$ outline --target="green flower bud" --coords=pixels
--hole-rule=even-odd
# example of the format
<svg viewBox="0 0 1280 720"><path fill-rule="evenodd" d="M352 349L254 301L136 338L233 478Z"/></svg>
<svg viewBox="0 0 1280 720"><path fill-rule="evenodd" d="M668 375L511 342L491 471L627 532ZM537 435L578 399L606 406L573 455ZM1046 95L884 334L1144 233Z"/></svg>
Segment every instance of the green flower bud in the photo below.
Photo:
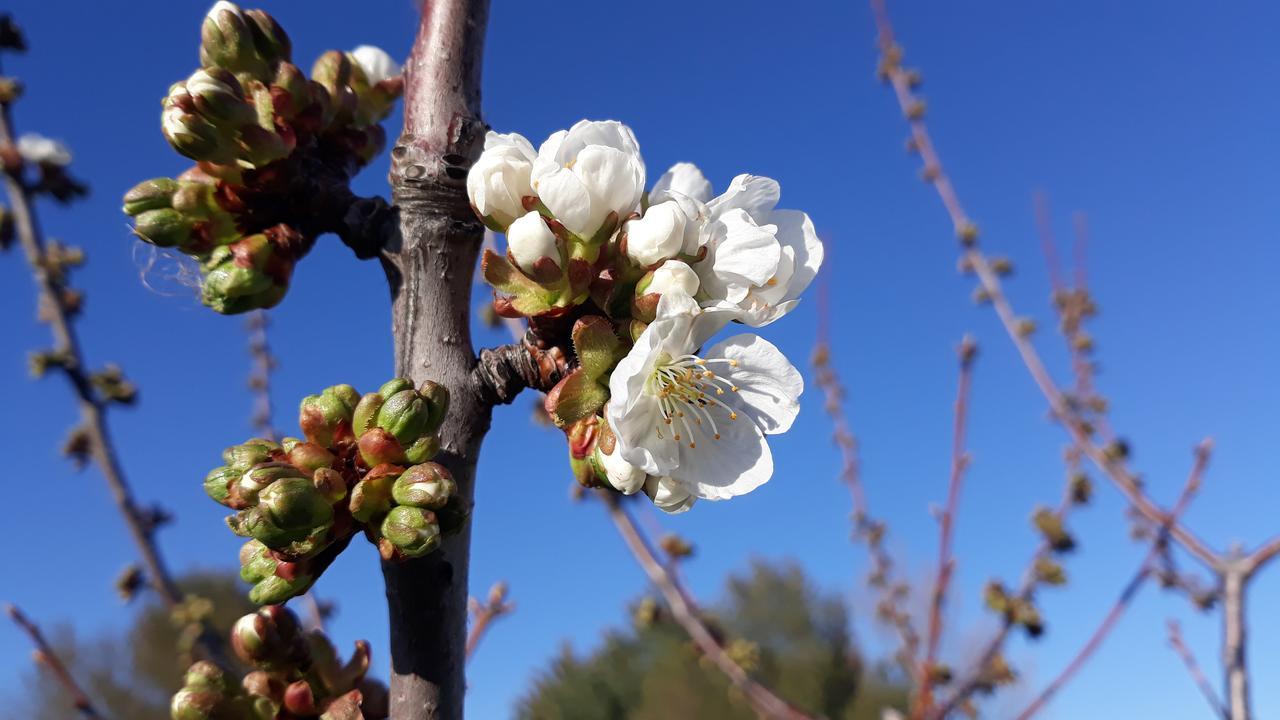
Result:
<svg viewBox="0 0 1280 720"><path fill-rule="evenodd" d="M237 6L230 2L221 1L216 3L206 16L201 28L200 62L202 66L223 68L233 73L262 78L270 77L268 60L262 56L256 42L255 31L261 34L261 28Z"/></svg>
<svg viewBox="0 0 1280 720"><path fill-rule="evenodd" d="M239 560L241 565L240 576L245 582L255 584L275 574L278 562L270 553L269 549L258 540L250 540L243 545L239 554Z"/></svg>
<svg viewBox="0 0 1280 720"><path fill-rule="evenodd" d="M392 434L381 428L375 427L361 434L358 441L358 448L362 459L366 465L375 466L382 464L401 464L407 461L405 450Z"/></svg>
<svg viewBox="0 0 1280 720"><path fill-rule="evenodd" d="M279 449L279 445L269 440L255 438L238 445L229 447L223 451L222 457L225 463L233 469L242 472L246 471L256 465L271 461L273 451Z"/></svg>
<svg viewBox="0 0 1280 720"><path fill-rule="evenodd" d="M368 393L361 397L354 410L352 421L352 429L357 438L366 431L375 427L377 415L382 405L385 401L385 397L380 393Z"/></svg>
<svg viewBox="0 0 1280 720"><path fill-rule="evenodd" d="M383 395L386 399L378 411L376 422L377 426L391 433L403 445L411 444L424 434L430 418L430 404L413 389L406 389L391 395Z"/></svg>
<svg viewBox="0 0 1280 720"><path fill-rule="evenodd" d="M335 385L324 390L321 394L307 396L301 402L299 414L299 425L310 442L322 447L330 447L349 433L352 426L353 413L361 399L355 389L349 385Z"/></svg>
<svg viewBox="0 0 1280 720"><path fill-rule="evenodd" d="M306 654L300 626L296 616L284 606L272 605L237 619L231 631L231 646L236 656L246 663L265 669L284 666Z"/></svg>
<svg viewBox="0 0 1280 720"><path fill-rule="evenodd" d="M134 234L141 239L158 247L177 247L187 244L191 237L194 224L183 214L171 208L161 208L141 212L135 219Z"/></svg>
<svg viewBox="0 0 1280 720"><path fill-rule="evenodd" d="M439 436L434 435L426 435L421 437L411 445L403 450L406 463L417 464L425 462L431 459L439 452L440 446Z"/></svg>
<svg viewBox="0 0 1280 720"><path fill-rule="evenodd" d="M221 466L209 472L206 477L203 484L206 493L216 502L223 505L228 505L228 500L231 494L232 485L241 477L242 473L232 468L225 466Z"/></svg>
<svg viewBox="0 0 1280 720"><path fill-rule="evenodd" d="M258 495L258 505L248 512L259 511L261 522L255 521L246 526L249 533L269 546L276 545L268 539L286 536L291 540L303 538L316 528L329 524L334 516L332 507L309 479L298 477L287 477L275 481ZM258 533L255 528L262 528Z"/></svg>
<svg viewBox="0 0 1280 720"><path fill-rule="evenodd" d="M189 668L184 677L184 688L211 690L218 693L225 693L228 688L228 680L225 672L213 663L206 661L200 661L195 663Z"/></svg>
<svg viewBox="0 0 1280 720"><path fill-rule="evenodd" d="M225 132L234 131L257 122L257 116L253 106L246 99L245 91L232 73L219 68L199 69L182 84L196 112L216 127ZM185 101L175 88L170 97L178 104L185 105Z"/></svg>
<svg viewBox="0 0 1280 720"><path fill-rule="evenodd" d="M214 311L224 314L233 314L272 307L284 298L293 269L293 258L283 255L266 234L256 234L241 239L231 245L215 248L203 266L204 277L201 300Z"/></svg>
<svg viewBox="0 0 1280 720"><path fill-rule="evenodd" d="M392 495L396 503L400 505L420 507L435 510L443 507L456 492L456 483L447 469L436 463L428 462L410 467L395 482L392 489Z"/></svg>
<svg viewBox="0 0 1280 720"><path fill-rule="evenodd" d="M305 478L304 473L289 463L279 462L264 462L251 468L243 473L230 488L231 501L241 507L248 507L259 503L261 492L279 480L289 478Z"/></svg>
<svg viewBox="0 0 1280 720"><path fill-rule="evenodd" d="M419 557L432 551L438 547L440 540L440 530L435 521L435 515L429 510L421 508L405 506L397 506L390 510L381 525L381 532L384 540L392 545L401 554L407 557Z"/></svg>
<svg viewBox="0 0 1280 720"><path fill-rule="evenodd" d="M300 575L292 580L286 580L278 576L272 575L258 582L251 588L248 596L250 601L259 605L276 605L284 602L303 593L310 585L313 579L310 575Z"/></svg>
<svg viewBox="0 0 1280 720"><path fill-rule="evenodd" d="M312 100L309 81L298 67L290 63L281 63L277 70L276 75L270 89L274 113L288 120L291 119L311 104Z"/></svg>
<svg viewBox="0 0 1280 720"><path fill-rule="evenodd" d="M325 467L315 470L313 477L313 484L329 504L334 504L346 497L347 492L346 481L339 472L330 468Z"/></svg>
<svg viewBox="0 0 1280 720"><path fill-rule="evenodd" d="M287 62L291 59L291 41L286 32L272 16L260 9L254 9L243 12L245 16L250 22L249 27L253 34L254 44L259 54L269 63L273 64Z"/></svg>
<svg viewBox="0 0 1280 720"><path fill-rule="evenodd" d="M242 686L249 695L258 696L278 702L283 700L284 683L279 677L265 671L258 670L247 673L242 680Z"/></svg>
<svg viewBox="0 0 1280 720"><path fill-rule="evenodd" d="M287 686L285 690L283 704L284 709L295 716L312 716L318 713L314 689L306 680L297 680Z"/></svg>
<svg viewBox="0 0 1280 720"><path fill-rule="evenodd" d="M196 113L188 101L187 107L167 101L162 114L162 131L165 138L176 151L191 159L213 163L228 163L234 160L234 147L230 136Z"/></svg>
<svg viewBox="0 0 1280 720"><path fill-rule="evenodd" d="M315 443L295 441L286 451L287 460L293 465L309 475L320 469L332 468L336 458L334 454L325 448Z"/></svg>
<svg viewBox="0 0 1280 720"><path fill-rule="evenodd" d="M392 506L392 489L403 468L389 464L381 464L371 469L353 488L349 505L353 518L359 522L367 524L377 517L387 512Z"/></svg>
<svg viewBox="0 0 1280 720"><path fill-rule="evenodd" d="M217 711L223 700L221 694L207 690L193 690L184 688L180 690L173 696L170 707L171 716L172 720L213 720Z"/></svg>
<svg viewBox="0 0 1280 720"><path fill-rule="evenodd" d="M178 187L178 182L172 178L162 177L145 181L135 186L126 193L123 199L123 211L130 216L135 216L146 211L167 208L171 207L172 198Z"/></svg>
<svg viewBox="0 0 1280 720"><path fill-rule="evenodd" d="M450 397L448 389L444 386L432 381L425 381L418 391L421 395L429 401L431 407L430 418L427 429L428 433L436 433L443 424L448 412Z"/></svg>

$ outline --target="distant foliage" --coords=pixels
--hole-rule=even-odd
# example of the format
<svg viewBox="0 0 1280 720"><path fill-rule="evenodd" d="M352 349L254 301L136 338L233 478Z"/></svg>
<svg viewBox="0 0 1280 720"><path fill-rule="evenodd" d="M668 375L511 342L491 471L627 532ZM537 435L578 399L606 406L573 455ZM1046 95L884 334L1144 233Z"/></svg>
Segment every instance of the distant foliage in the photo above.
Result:
<svg viewBox="0 0 1280 720"><path fill-rule="evenodd" d="M888 679L882 671L866 667L851 642L848 613L840 597L817 592L798 565L755 562L748 573L730 578L723 606L705 614L710 624L723 636L732 654L762 682L807 713L837 720L879 720L882 707L903 707L907 696L904 684ZM599 649L582 658L568 648L541 674L516 711L521 720L675 720L686 718L751 720L756 715L732 690L724 676L703 660L685 634L648 600L637 604L633 627L610 631Z"/></svg>

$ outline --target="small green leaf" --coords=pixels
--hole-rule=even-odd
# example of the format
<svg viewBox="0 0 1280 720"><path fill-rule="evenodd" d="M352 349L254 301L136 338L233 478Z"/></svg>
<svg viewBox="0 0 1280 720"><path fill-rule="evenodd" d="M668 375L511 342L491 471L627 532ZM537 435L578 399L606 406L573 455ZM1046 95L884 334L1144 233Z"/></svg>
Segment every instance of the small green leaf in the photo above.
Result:
<svg viewBox="0 0 1280 720"><path fill-rule="evenodd" d="M594 380L601 378L610 370L618 358L618 350L621 344L613 329L612 324L602 316L588 316L577 320L572 331L572 341L581 367L588 377Z"/></svg>

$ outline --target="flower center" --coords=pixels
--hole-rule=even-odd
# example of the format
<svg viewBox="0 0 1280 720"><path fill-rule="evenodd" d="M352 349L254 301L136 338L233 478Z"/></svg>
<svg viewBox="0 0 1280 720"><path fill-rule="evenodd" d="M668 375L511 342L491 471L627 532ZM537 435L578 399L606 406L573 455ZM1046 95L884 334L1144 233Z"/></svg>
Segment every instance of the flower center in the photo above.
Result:
<svg viewBox="0 0 1280 720"><path fill-rule="evenodd" d="M710 365L726 365L730 368L737 368L738 361L730 359L705 359L692 355L684 355L658 363L650 379L649 389L658 399L664 421L655 427L658 438L667 439L664 429L675 442L688 442L688 448L696 449L695 430L709 434L714 441L721 438L717 421L737 421L738 412L726 402L726 394L738 393L738 386L710 369Z"/></svg>

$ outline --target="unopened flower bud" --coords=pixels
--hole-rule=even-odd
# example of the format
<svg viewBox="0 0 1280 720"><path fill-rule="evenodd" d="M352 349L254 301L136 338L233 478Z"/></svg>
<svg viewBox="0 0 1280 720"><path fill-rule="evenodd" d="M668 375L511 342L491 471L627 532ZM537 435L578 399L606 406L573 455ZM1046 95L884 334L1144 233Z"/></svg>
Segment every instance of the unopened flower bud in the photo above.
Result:
<svg viewBox="0 0 1280 720"><path fill-rule="evenodd" d="M371 469L355 486L352 491L349 506L352 516L359 522L366 523L387 512L392 506L392 488L402 469L396 465L382 464Z"/></svg>
<svg viewBox="0 0 1280 720"><path fill-rule="evenodd" d="M246 471L254 466L271 460L275 451L279 449L279 445L272 441L259 438L255 438L244 443L226 448L222 454L223 462L233 469L242 472Z"/></svg>
<svg viewBox="0 0 1280 720"><path fill-rule="evenodd" d="M440 529L436 522L435 515L429 510L408 506L396 506L388 513L381 526L382 537L406 557L419 557L428 553L438 547L440 540Z"/></svg>
<svg viewBox="0 0 1280 720"><path fill-rule="evenodd" d="M242 547L239 553L240 571L240 577L246 582L254 584L274 575L279 562L270 553L269 549L264 544L257 540L249 540Z"/></svg>
<svg viewBox="0 0 1280 720"><path fill-rule="evenodd" d="M164 136L173 148L186 157L199 161L207 161L213 163L226 163L234 160L234 147L231 138L204 118L192 111L186 110L179 106L167 104L162 113L162 129Z"/></svg>
<svg viewBox="0 0 1280 720"><path fill-rule="evenodd" d="M374 85L401 74L401 66L393 60L387 52L378 47L369 45L360 45L349 53L353 64L362 74L369 85Z"/></svg>
<svg viewBox="0 0 1280 720"><path fill-rule="evenodd" d="M626 255L640 267L651 267L680 253L684 243L686 217L676 201L666 201L650 207L641 218L634 219L626 223L624 230L626 234Z"/></svg>
<svg viewBox="0 0 1280 720"><path fill-rule="evenodd" d="M172 178L162 177L142 182L130 189L123 198L123 210L127 215L135 216L147 211L168 208L172 206L172 198L178 187L178 182Z"/></svg>
<svg viewBox="0 0 1280 720"><path fill-rule="evenodd" d="M70 164L72 156L68 148L62 143L35 133L27 133L19 137L15 147L24 161L32 164L41 166L64 167Z"/></svg>
<svg viewBox="0 0 1280 720"><path fill-rule="evenodd" d="M268 74L269 62L260 53L255 41L255 30L259 30L238 6L225 0L219 0L209 11L201 27L200 61L203 66L221 68L231 72L261 78Z"/></svg>
<svg viewBox="0 0 1280 720"><path fill-rule="evenodd" d="M257 508L271 524L289 536L307 534L311 529L327 524L332 520L333 512L332 506L308 478L289 477L276 480L259 494ZM268 545L273 545L266 538L272 536L272 530L265 530L263 536L253 535Z"/></svg>
<svg viewBox="0 0 1280 720"><path fill-rule="evenodd" d="M313 579L310 575L302 574L295 577L291 580L287 580L276 575L269 576L256 583L250 590L248 597L251 603L262 605L269 605L282 603L303 593L311 584Z"/></svg>
<svg viewBox="0 0 1280 720"><path fill-rule="evenodd" d="M231 488L232 500L240 507L245 507L257 504L262 491L278 480L289 478L299 478L304 477L302 472L290 464L282 462L263 462L242 473Z"/></svg>
<svg viewBox="0 0 1280 720"><path fill-rule="evenodd" d="M328 503L333 504L343 499L347 494L346 482L339 472L327 467L323 467L314 471L313 484Z"/></svg>
<svg viewBox="0 0 1280 720"><path fill-rule="evenodd" d="M392 488L392 496L397 504L402 505L420 507L434 510L442 508L457 491L456 483L447 469L437 463L427 462L409 467L395 482Z"/></svg>
<svg viewBox="0 0 1280 720"><path fill-rule="evenodd" d="M142 240L158 247L180 247L187 244L192 236L194 224L188 217L176 210L169 208L161 208L142 212L135 217L134 234Z"/></svg>
<svg viewBox="0 0 1280 720"><path fill-rule="evenodd" d="M700 281L696 273L685 263L679 260L668 260L646 276L638 283L636 292L638 296L650 294L662 295L672 291L693 297L698 292L700 285Z"/></svg>
<svg viewBox="0 0 1280 720"><path fill-rule="evenodd" d="M686 511L696 502L696 498L683 486L670 478L651 476L644 482L644 491L659 509L670 514L678 514Z"/></svg>
<svg viewBox="0 0 1280 720"><path fill-rule="evenodd" d="M518 268L536 281L546 284L551 283L561 278L561 253L555 235L548 226L546 221L538 212L534 211L523 215L510 224L507 230L508 251L511 258Z"/></svg>
<svg viewBox="0 0 1280 720"><path fill-rule="evenodd" d="M240 477L243 473L226 466L221 466L213 470L206 476L203 486L206 492L212 499L220 504L227 505L232 486Z"/></svg>
<svg viewBox="0 0 1280 720"><path fill-rule="evenodd" d="M502 135L491 131L486 136L484 150L467 175L467 189L472 206L488 227L499 232L506 232L513 221L526 213L522 198L534 195L530 182L532 167L536 154L528 140L517 134Z"/></svg>
<svg viewBox="0 0 1280 720"><path fill-rule="evenodd" d="M264 232L243 238L231 245L215 248L203 266L204 278L202 289L202 300L208 307L222 314L234 314L272 307L285 297L295 260L278 246Z"/></svg>
<svg viewBox="0 0 1280 720"><path fill-rule="evenodd" d="M193 664L184 675L184 687L190 688L209 689L221 693L226 691L228 687L228 681L225 671L209 661L200 661Z"/></svg>
<svg viewBox="0 0 1280 720"><path fill-rule="evenodd" d="M250 23L249 27L253 34L254 44L260 56L270 64L291 61L291 41L287 34L277 21L269 14L260 9L254 9L243 12Z"/></svg>
<svg viewBox="0 0 1280 720"><path fill-rule="evenodd" d="M647 475L642 469L635 466L623 459L617 447L616 442L612 443L612 452L606 454L603 445L608 444L602 442L597 445L595 459L605 474L605 478L612 487L625 495L632 495L644 487Z"/></svg>
<svg viewBox="0 0 1280 720"><path fill-rule="evenodd" d="M256 125L245 125L240 130L237 141L241 161L253 168L260 168L288 156L294 150L294 145L290 138L272 130L268 130Z"/></svg>
<svg viewBox="0 0 1280 720"><path fill-rule="evenodd" d="M284 682L277 676L265 671L256 670L246 674L242 681L242 688L250 695L258 696L278 702L283 702Z"/></svg>
<svg viewBox="0 0 1280 720"><path fill-rule="evenodd" d="M367 466L374 466L385 464L398 464L407 462L405 450L391 433L381 428L375 427L362 433L358 441L358 447L361 458Z"/></svg>
<svg viewBox="0 0 1280 720"><path fill-rule="evenodd" d="M280 606L268 606L238 619L231 630L231 643L233 651L244 662L267 669L287 662L298 655L304 649L301 644L300 626L296 616L287 608Z"/></svg>
<svg viewBox="0 0 1280 720"><path fill-rule="evenodd" d="M276 114L286 119L290 119L310 105L312 101L309 81L305 75L297 66L287 62L280 64L269 90L273 103L273 108Z"/></svg>
<svg viewBox="0 0 1280 720"><path fill-rule="evenodd" d="M284 709L296 716L311 716L318 713L314 691L309 683L305 680L298 680L285 687L283 702Z"/></svg>
<svg viewBox="0 0 1280 720"><path fill-rule="evenodd" d="M286 448L286 457L289 463L308 474L312 474L321 469L330 469L336 459L333 453L317 444L309 442L295 442Z"/></svg>
<svg viewBox="0 0 1280 720"><path fill-rule="evenodd" d="M182 688L171 699L170 710L172 720L212 720L224 700L220 693L205 689L192 689Z"/></svg>
<svg viewBox="0 0 1280 720"><path fill-rule="evenodd" d="M343 384L328 387L318 395L307 396L302 400L299 415L299 425L310 442L322 447L329 447L351 431L353 413L361 399L359 393L350 385Z"/></svg>
<svg viewBox="0 0 1280 720"><path fill-rule="evenodd" d="M245 98L245 91L232 73L216 68L196 70L185 82L185 89L198 113L220 129L232 131L256 121L256 115L253 107Z"/></svg>

